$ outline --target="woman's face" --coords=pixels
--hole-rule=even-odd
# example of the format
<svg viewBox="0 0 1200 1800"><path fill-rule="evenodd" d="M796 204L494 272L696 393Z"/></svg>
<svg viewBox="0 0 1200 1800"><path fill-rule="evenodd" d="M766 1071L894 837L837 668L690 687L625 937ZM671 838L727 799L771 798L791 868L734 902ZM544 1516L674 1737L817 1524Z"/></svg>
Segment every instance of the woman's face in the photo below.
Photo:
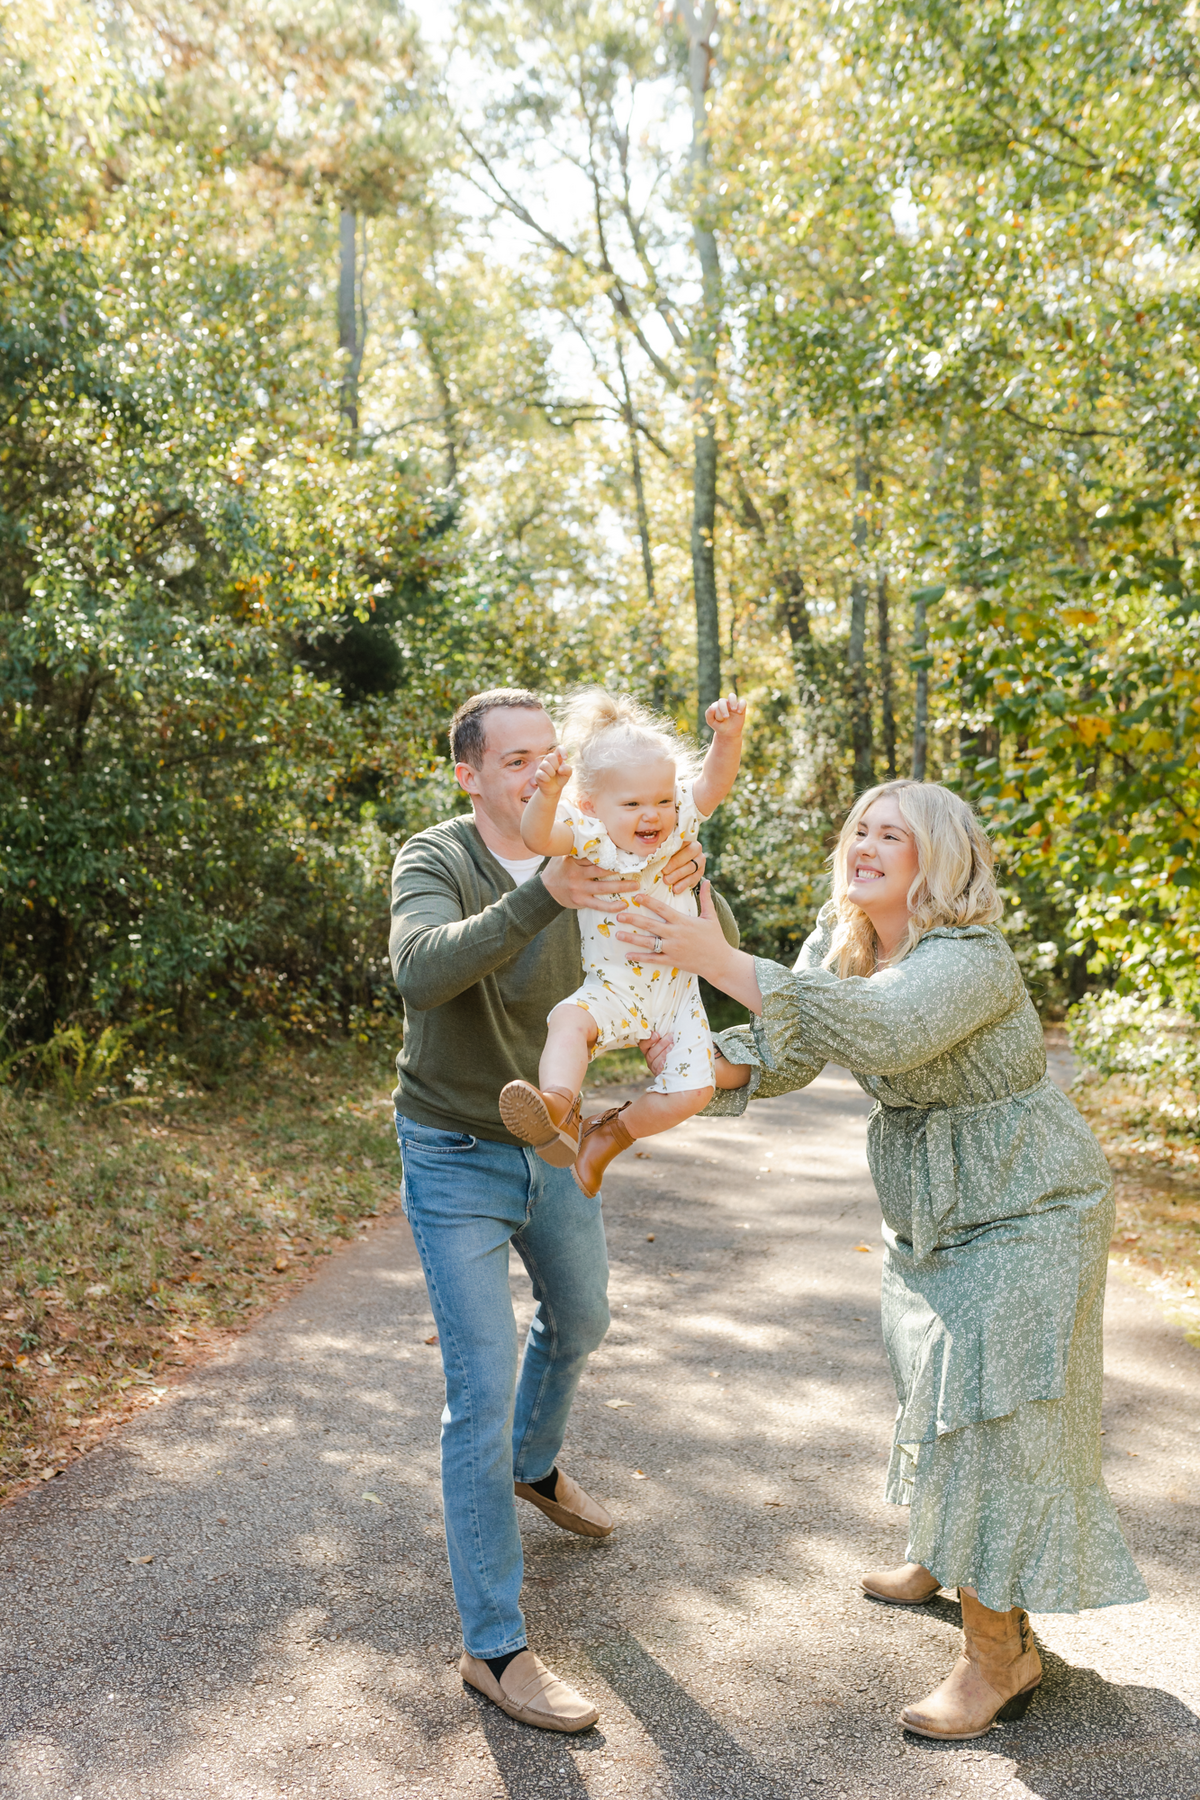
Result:
<svg viewBox="0 0 1200 1800"><path fill-rule="evenodd" d="M913 833L905 822L894 797L886 796L873 802L858 822L854 836L847 847L847 896L869 916L899 912L907 915L909 889L918 872L918 849Z"/></svg>

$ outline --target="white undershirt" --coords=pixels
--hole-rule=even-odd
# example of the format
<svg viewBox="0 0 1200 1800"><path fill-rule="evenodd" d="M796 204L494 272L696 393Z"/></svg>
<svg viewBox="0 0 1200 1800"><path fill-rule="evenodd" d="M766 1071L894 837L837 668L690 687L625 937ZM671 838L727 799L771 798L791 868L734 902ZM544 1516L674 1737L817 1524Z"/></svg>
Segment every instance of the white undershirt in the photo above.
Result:
<svg viewBox="0 0 1200 1800"><path fill-rule="evenodd" d="M492 851L493 857L508 874L516 885L520 885L534 875L542 865L544 858L537 855L517 860L507 859Z"/></svg>

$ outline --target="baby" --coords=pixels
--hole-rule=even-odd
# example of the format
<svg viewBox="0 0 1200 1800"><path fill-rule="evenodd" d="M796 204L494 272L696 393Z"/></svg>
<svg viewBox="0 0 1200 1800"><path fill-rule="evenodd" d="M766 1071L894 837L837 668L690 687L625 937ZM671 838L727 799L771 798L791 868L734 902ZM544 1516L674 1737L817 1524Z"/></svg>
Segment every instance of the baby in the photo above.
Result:
<svg viewBox="0 0 1200 1800"><path fill-rule="evenodd" d="M581 987L552 1010L536 1088L524 1081L509 1082L500 1095L500 1113L507 1129L559 1167L571 1163L576 1182L589 1197L596 1195L610 1160L638 1139L664 1131L702 1110L713 1095L714 1069L711 1039L696 976L628 960L614 918L629 902L614 895L612 913L579 911L584 977ZM693 916L698 910L692 891L674 895L662 878L663 867L732 789L738 771L746 703L733 695L718 699L705 713L713 737L701 766L670 723L625 696L614 697L597 686L571 697L561 718L563 748L544 757L535 776L537 786L522 813L521 835L529 849L546 856L575 855L625 876L638 874L642 890ZM580 1126L580 1090L590 1058L605 1051L638 1044L655 1035L674 1039L655 1081L638 1099Z"/></svg>

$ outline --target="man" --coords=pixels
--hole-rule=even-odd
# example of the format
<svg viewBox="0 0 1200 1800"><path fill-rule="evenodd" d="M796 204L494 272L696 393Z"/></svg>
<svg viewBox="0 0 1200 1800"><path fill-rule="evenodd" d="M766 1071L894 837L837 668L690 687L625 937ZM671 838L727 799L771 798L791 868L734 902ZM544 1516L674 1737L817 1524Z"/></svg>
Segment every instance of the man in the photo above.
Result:
<svg viewBox="0 0 1200 1800"><path fill-rule="evenodd" d="M473 817L453 817L409 839L394 864L390 948L394 977L405 1002L405 1032L394 1099L404 1170L405 1207L425 1274L447 1381L442 1436L442 1482L448 1556L465 1639L460 1674L514 1719L571 1733L595 1723L598 1709L547 1670L528 1647L519 1603L524 1566L514 1496L533 1503L563 1529L601 1538L614 1529L611 1517L556 1465L572 1400L588 1357L608 1329L607 1260L599 1197L585 1198L567 1168L553 1167L505 1130L499 1115L499 1092L512 1079L535 1079L549 1011L579 983L580 950L576 909L638 885L576 858L531 858L519 832L538 762L555 746L554 726L535 693L497 688L468 699L451 721L450 740L456 778L471 800ZM520 1364L508 1280L510 1243L526 1265L537 1305ZM665 871L674 887L691 886L703 871L703 854L696 845L683 847Z"/></svg>

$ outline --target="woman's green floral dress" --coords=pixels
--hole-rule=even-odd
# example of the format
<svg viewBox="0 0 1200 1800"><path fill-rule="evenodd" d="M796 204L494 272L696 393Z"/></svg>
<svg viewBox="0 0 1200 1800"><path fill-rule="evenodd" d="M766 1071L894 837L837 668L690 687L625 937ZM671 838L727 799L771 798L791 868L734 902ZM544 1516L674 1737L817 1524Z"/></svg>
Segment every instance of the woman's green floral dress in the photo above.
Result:
<svg viewBox="0 0 1200 1800"><path fill-rule="evenodd" d="M912 1508L907 1558L926 1567L946 1586L971 1585L987 1608L1066 1612L1144 1599L1147 1591L1130 1557L1099 1469L1103 1298L1114 1211L1110 1170L1090 1129L1047 1075L1042 1031L1012 951L990 926L931 930L901 963L867 978L841 978L820 966L831 945L833 910L825 907L793 970L757 959L762 1017L716 1038L728 1060L753 1066L749 1087L717 1094L707 1113L740 1113L751 1096L769 1097L806 1086L829 1060L845 1065L877 1103L869 1122L868 1155L884 1218L883 1332L900 1402L886 1495Z"/></svg>

